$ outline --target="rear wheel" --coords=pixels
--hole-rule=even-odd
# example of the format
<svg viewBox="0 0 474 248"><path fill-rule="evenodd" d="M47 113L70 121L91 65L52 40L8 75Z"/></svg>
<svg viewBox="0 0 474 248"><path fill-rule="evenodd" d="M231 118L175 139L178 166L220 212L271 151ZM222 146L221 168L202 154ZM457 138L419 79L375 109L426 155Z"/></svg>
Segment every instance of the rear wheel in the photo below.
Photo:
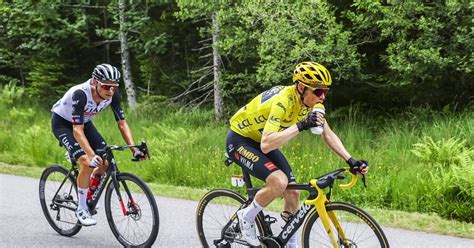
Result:
<svg viewBox="0 0 474 248"><path fill-rule="evenodd" d="M241 195L231 190L225 189L216 189L207 193L201 200L198 205L196 217L197 219L196 224L199 238L203 247L248 247L242 239L237 218L235 214L244 203L246 199ZM259 217L256 219L257 233L258 237L262 233L263 228Z"/></svg>
<svg viewBox="0 0 474 248"><path fill-rule="evenodd" d="M114 235L121 244L126 247L150 247L155 241L157 237L159 229L159 219L158 210L155 199L151 191L148 187L141 179L134 175L127 173L122 173L117 177L118 191L116 190L112 179L110 182L105 195L105 210L109 225ZM122 201L120 201L117 192L121 195Z"/></svg>
<svg viewBox="0 0 474 248"><path fill-rule="evenodd" d="M44 170L40 178L39 191L39 196L42 209L45 216L48 222L53 229L61 235L66 236L72 236L78 233L81 228L75 215L75 211L78 202L76 180L72 175L68 175L69 171L65 168L59 165L52 165Z"/></svg>
<svg viewBox="0 0 474 248"><path fill-rule="evenodd" d="M350 204L341 202L332 202L326 206L327 214L334 213L341 226L341 233L337 230L331 221L331 227L337 240L339 247L351 248L360 247L378 247L389 248L389 243L382 229L371 216L359 208ZM333 247L330 240L318 215L317 211L313 211L308 218L303 229L303 247L307 248L314 247Z"/></svg>

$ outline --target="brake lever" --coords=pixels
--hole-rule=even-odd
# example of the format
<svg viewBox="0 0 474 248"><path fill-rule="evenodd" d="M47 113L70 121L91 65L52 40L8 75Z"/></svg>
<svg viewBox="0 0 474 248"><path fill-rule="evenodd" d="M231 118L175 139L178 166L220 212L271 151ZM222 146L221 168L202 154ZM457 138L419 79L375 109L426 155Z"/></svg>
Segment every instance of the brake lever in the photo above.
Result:
<svg viewBox="0 0 474 248"><path fill-rule="evenodd" d="M147 146L145 141L142 141L140 145L137 148L143 153L143 157L148 157L146 158L150 159L150 157ZM139 158L132 158L131 161L136 162L138 162L142 160Z"/></svg>
<svg viewBox="0 0 474 248"><path fill-rule="evenodd" d="M362 181L365 188L367 188L366 179L365 174L362 174Z"/></svg>

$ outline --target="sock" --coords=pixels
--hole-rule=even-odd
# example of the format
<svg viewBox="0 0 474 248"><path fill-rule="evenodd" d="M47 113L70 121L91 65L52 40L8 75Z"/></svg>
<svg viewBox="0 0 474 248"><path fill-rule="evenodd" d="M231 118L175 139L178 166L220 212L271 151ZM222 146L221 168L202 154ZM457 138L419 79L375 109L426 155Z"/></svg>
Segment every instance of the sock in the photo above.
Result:
<svg viewBox="0 0 474 248"><path fill-rule="evenodd" d="M298 245L298 233L295 233L288 241L285 247L288 248L296 248L300 247Z"/></svg>
<svg viewBox="0 0 474 248"><path fill-rule="evenodd" d="M252 202L249 206L244 209L243 216L244 220L248 221L249 222L253 222L258 213L263 209L256 201L255 197Z"/></svg>
<svg viewBox="0 0 474 248"><path fill-rule="evenodd" d="M78 209L88 209L87 202L87 198L88 188L82 189L83 188L78 188Z"/></svg>

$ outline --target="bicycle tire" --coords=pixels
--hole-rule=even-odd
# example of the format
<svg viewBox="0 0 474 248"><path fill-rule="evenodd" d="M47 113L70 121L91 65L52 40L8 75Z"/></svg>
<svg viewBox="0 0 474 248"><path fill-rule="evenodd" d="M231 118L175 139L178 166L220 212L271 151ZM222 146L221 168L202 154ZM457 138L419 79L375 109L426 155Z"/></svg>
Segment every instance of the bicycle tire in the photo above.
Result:
<svg viewBox="0 0 474 248"><path fill-rule="evenodd" d="M196 213L196 226L201 244L204 248L216 246L213 241L222 239L222 233L233 233L232 225L237 225L236 221L224 230L223 229L229 222L230 219L233 215L242 205L246 200L246 198L234 191L227 189L215 189L210 191L202 197L198 205ZM259 234L263 233L263 226L260 218L256 218L256 224ZM240 247L238 243L233 243L231 238L226 239L227 244L221 247ZM208 219L206 219L207 213L213 217ZM221 213L213 215L219 210ZM215 223L208 223L212 219Z"/></svg>
<svg viewBox="0 0 474 248"><path fill-rule="evenodd" d="M64 185L59 189L61 182L65 179L69 172L67 169L59 165L52 165L45 169L40 177L39 190L39 197L43 213L51 227L62 236L71 237L78 233L82 227L78 222L74 210L68 209L57 205L57 203L61 202L75 209L77 206L77 190L76 179L71 175L69 175ZM59 192L54 202L52 199L56 193ZM55 213L55 217L51 216ZM65 211L61 211L62 208Z"/></svg>
<svg viewBox="0 0 474 248"><path fill-rule="evenodd" d="M148 186L138 177L129 173L120 173L117 177L119 188L126 210L132 213L125 216L115 191L113 180L110 181L105 196L105 210L107 219L110 227L114 235L121 244L126 247L151 247L156 240L159 230L159 214L155 198ZM143 228L137 228L137 225L148 228L147 230L151 230L150 233L145 235L143 239L136 236L131 238L121 227L120 223L123 223L125 219L128 220L124 222L132 221L134 226L132 228L143 230ZM151 217L151 226L147 227L148 223L140 222L141 218L148 216L149 213ZM130 198L124 189L124 182L130 190L132 198L136 205L133 205ZM112 204L112 197L116 198L115 204ZM119 217L123 219L119 222Z"/></svg>
<svg viewBox="0 0 474 248"><path fill-rule="evenodd" d="M331 224L332 229L340 247L376 247L389 248L389 243L382 229L374 219L367 213L354 205L342 202L332 202L325 207L328 212L333 211L341 224L342 228L346 237L347 237L345 246L337 232L336 228ZM316 210L313 210L308 217L303 228L302 247L308 248L313 247L333 247L325 230L320 220L319 215Z"/></svg>

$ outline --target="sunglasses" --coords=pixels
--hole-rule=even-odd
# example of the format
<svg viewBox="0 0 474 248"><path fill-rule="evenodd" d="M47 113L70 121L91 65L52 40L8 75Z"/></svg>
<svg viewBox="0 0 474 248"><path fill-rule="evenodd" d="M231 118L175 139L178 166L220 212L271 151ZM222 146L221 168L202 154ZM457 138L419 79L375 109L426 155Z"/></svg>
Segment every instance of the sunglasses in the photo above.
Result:
<svg viewBox="0 0 474 248"><path fill-rule="evenodd" d="M109 91L111 89L115 90L118 86L118 84L105 84L99 81L99 84L101 88L107 91Z"/></svg>
<svg viewBox="0 0 474 248"><path fill-rule="evenodd" d="M316 88L318 89L314 89L313 92L317 97L321 97L324 93L325 97L328 93L329 92L329 88Z"/></svg>

